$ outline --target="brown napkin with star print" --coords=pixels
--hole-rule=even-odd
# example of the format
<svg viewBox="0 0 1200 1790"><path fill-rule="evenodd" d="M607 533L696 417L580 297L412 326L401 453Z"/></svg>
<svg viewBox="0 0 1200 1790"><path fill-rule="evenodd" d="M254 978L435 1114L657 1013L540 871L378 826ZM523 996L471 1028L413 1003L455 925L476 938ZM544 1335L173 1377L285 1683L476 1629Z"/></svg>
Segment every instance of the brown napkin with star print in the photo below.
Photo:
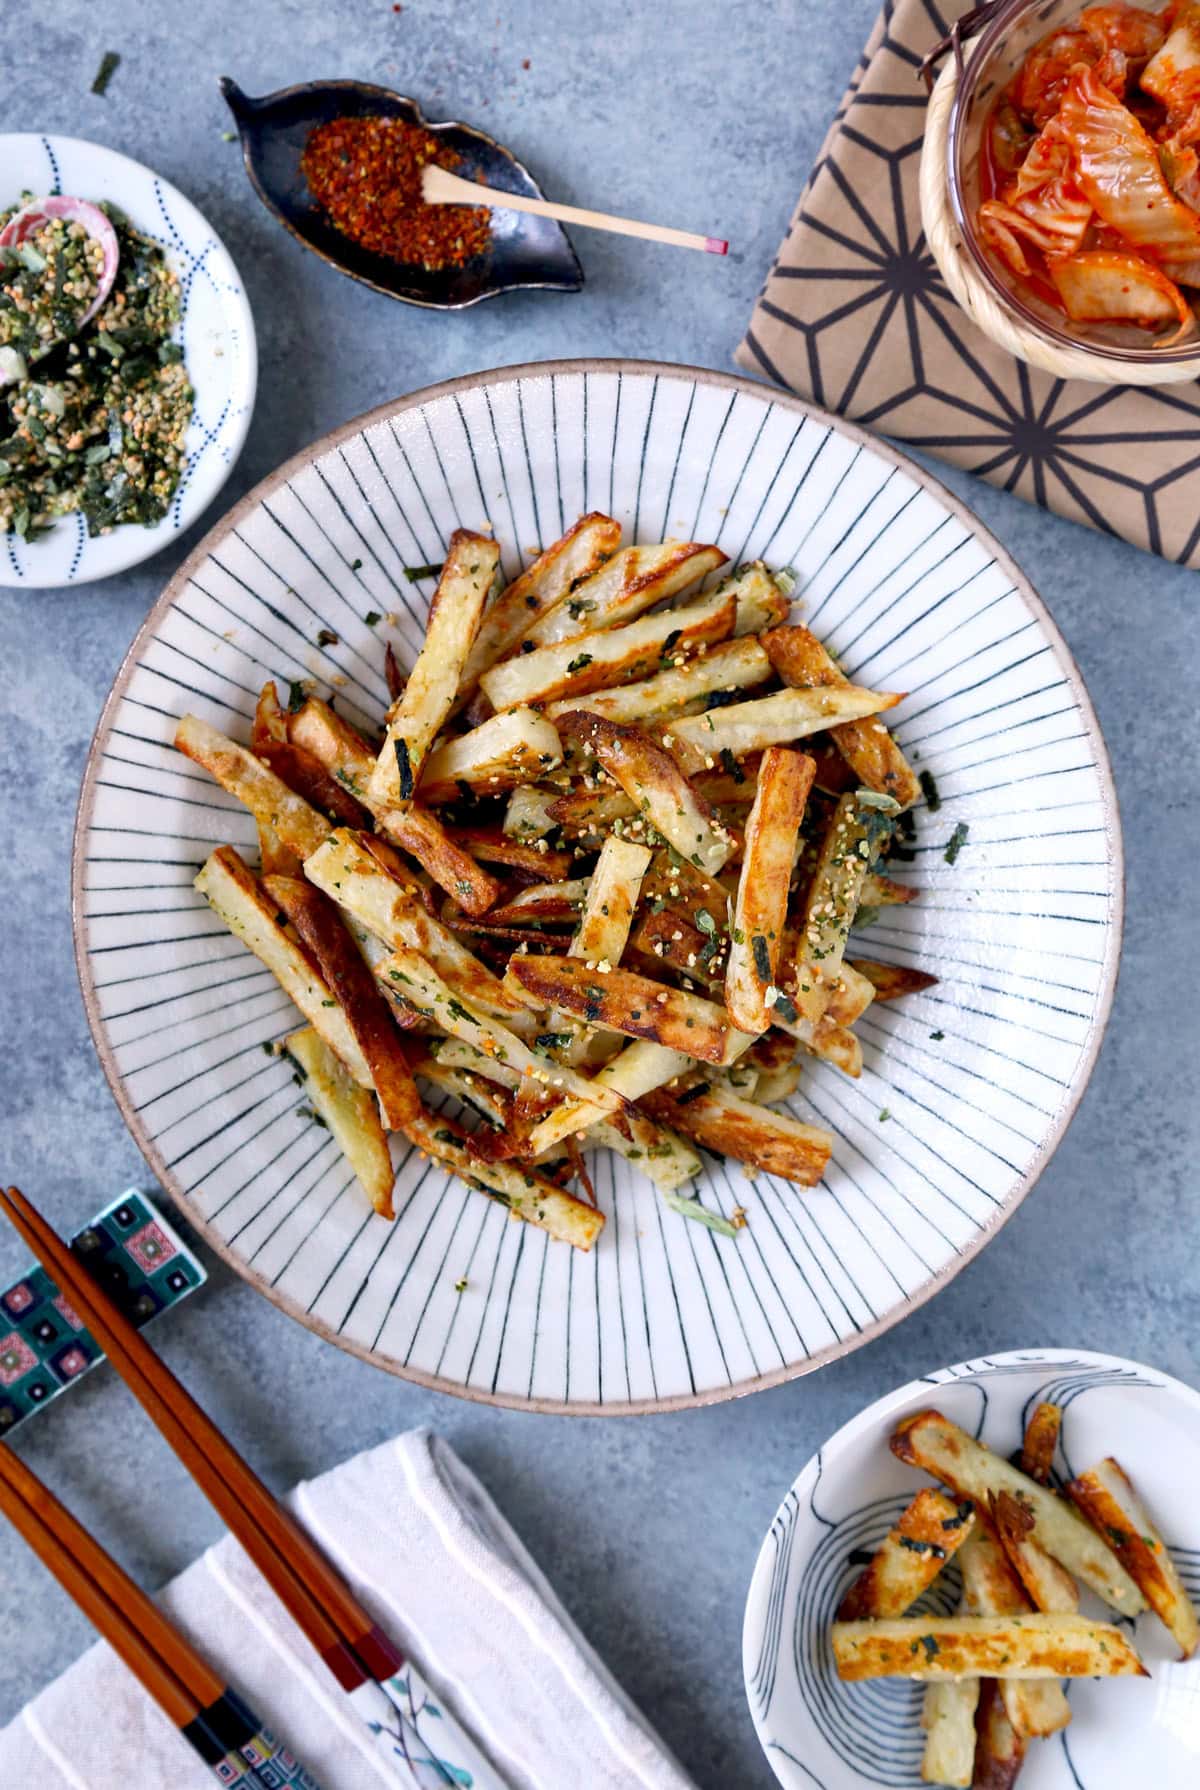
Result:
<svg viewBox="0 0 1200 1790"><path fill-rule="evenodd" d="M1059 380L1015 360L970 325L944 285L921 232L917 179L926 102L919 63L968 5L927 0L887 0L810 177L737 355L740 364L884 435L906 441L1053 511L1187 565L1200 565L1200 383L1148 389Z"/></svg>

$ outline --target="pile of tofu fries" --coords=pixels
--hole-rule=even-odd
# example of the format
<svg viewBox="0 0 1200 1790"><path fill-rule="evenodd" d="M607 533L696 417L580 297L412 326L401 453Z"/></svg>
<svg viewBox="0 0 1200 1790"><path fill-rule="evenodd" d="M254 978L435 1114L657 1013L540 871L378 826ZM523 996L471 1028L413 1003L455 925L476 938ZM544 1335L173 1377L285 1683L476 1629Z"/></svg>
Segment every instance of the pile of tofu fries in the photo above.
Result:
<svg viewBox="0 0 1200 1790"><path fill-rule="evenodd" d="M871 1002L893 1000L937 980L923 971L846 956L849 933L860 910L913 899L916 890L886 874L885 854L921 786L880 716L901 698L853 685L809 630L791 623L793 576L756 562L730 570L716 546L672 541L621 548L618 522L589 513L505 586L493 537L460 529L450 538L419 655L406 678L386 646L390 706L383 739L369 738L308 684L262 688L248 746L229 739L197 714L179 721L175 744L248 808L257 825L261 866L256 871L228 844L214 851L196 881L217 915L276 976L305 1021L285 1042L309 1113L332 1131L379 1214L393 1216L392 1132L553 1237L589 1250L603 1226L582 1152L605 1146L640 1168L674 1209L728 1235L745 1222L685 1191L703 1171L697 1146L808 1187L822 1178L833 1137L779 1110L812 1058L858 1076L863 1056L852 1026Z"/></svg>
<svg viewBox="0 0 1200 1790"><path fill-rule="evenodd" d="M1026 1428L1018 1466L998 1455L933 1409L903 1421L889 1442L897 1458L934 1476L953 1496L929 1487L919 1491L841 1601L832 1631L833 1658L840 1678L852 1681L901 1675L925 1682L923 1778L929 1783L1002 1790L1016 1782L1030 1739L1056 1733L1072 1720L1062 1679L1148 1675L1127 1631L1079 1613L1081 1584L1124 1618L1154 1610L1189 1659L1200 1639L1197 1615L1159 1531L1129 1478L1112 1457L1055 1490L1052 1467L1062 1422L1061 1406L1037 1404ZM954 1560L961 1576L960 1614L948 1617L906 1614Z"/></svg>

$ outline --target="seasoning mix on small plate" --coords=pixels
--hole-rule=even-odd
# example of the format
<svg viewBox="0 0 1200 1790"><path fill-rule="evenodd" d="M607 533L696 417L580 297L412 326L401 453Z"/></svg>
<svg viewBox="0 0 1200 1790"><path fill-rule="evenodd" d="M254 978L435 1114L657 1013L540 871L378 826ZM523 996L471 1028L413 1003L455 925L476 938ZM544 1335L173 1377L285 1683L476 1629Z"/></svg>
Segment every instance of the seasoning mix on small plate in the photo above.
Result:
<svg viewBox="0 0 1200 1790"><path fill-rule="evenodd" d="M69 511L81 511L91 535L106 533L120 523L154 524L166 514L180 478L194 395L180 346L170 338L181 314L180 283L157 244L132 225L115 207L59 198L33 201L22 194L21 203L0 214L0 531L30 539Z"/></svg>
<svg viewBox="0 0 1200 1790"><path fill-rule="evenodd" d="M459 266L486 253L492 244L488 210L464 205L428 205L422 197L422 168L429 163L456 169L463 159L432 133L397 117L363 116L335 118L314 127L307 139L300 166L313 198L338 230L365 249L405 265L420 266L432 271Z"/></svg>

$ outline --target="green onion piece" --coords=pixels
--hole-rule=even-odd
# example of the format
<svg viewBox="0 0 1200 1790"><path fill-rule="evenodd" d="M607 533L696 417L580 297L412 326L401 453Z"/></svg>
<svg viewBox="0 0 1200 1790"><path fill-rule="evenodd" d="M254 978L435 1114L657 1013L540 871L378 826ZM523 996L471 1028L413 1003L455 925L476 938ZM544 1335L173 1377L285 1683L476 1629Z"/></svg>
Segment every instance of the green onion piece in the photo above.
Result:
<svg viewBox="0 0 1200 1790"><path fill-rule="evenodd" d="M660 1196L670 1208L684 1217L699 1223L720 1235L735 1239L738 1228L727 1218L706 1208L697 1198L680 1195L671 1191L664 1191Z"/></svg>

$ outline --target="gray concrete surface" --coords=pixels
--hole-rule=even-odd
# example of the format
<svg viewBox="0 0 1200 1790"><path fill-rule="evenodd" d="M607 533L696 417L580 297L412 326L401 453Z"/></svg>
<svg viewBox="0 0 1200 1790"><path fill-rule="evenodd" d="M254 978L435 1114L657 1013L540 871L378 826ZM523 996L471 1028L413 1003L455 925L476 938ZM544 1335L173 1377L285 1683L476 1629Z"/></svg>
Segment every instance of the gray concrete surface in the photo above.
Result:
<svg viewBox="0 0 1200 1790"><path fill-rule="evenodd" d="M61 130L121 148L161 170L211 216L242 269L258 321L263 375L249 443L221 502L233 500L309 439L385 398L447 376L537 357L626 354L726 367L809 162L871 22L875 0L626 1L440 0L263 0L262 4L49 0L34 31L6 32L4 128ZM760 1538L792 1476L820 1441L870 1399L913 1375L981 1351L1038 1343L1097 1347L1144 1359L1200 1385L1196 1298L1199 1016L1195 1000L1196 678L1200 638L1195 577L956 476L951 483L997 533L1043 593L1081 664L1114 757L1126 835L1129 907L1122 979L1107 1042L1076 1122L1034 1194L994 1243L946 1292L893 1333L821 1374L745 1402L655 1419L562 1420L492 1411L409 1388L317 1341L217 1267L210 1288L159 1332L164 1354L279 1487L415 1422L438 1425L486 1480L602 1653L702 1785L765 1790L774 1780L756 1742L740 1684L743 1597ZM578 232L588 283L581 296L515 296L454 317L397 306L333 274L278 230L250 192L215 84L226 71L253 93L317 76L361 75L418 96L433 116L468 117L505 140L563 198L719 232L736 244L728 263ZM83 1018L71 951L67 866L77 787L93 724L128 640L190 540L131 575L73 593L0 592L4 700L0 704L0 1172L36 1193L64 1226L145 1172L104 1085ZM146 1583L161 1582L214 1537L215 1519L112 1376L101 1371L28 1428L21 1448ZM0 1530L0 1721L87 1644L88 1629L17 1540ZM105 99L88 92L102 52L123 56ZM20 1266L21 1247L0 1231L0 1275Z"/></svg>

